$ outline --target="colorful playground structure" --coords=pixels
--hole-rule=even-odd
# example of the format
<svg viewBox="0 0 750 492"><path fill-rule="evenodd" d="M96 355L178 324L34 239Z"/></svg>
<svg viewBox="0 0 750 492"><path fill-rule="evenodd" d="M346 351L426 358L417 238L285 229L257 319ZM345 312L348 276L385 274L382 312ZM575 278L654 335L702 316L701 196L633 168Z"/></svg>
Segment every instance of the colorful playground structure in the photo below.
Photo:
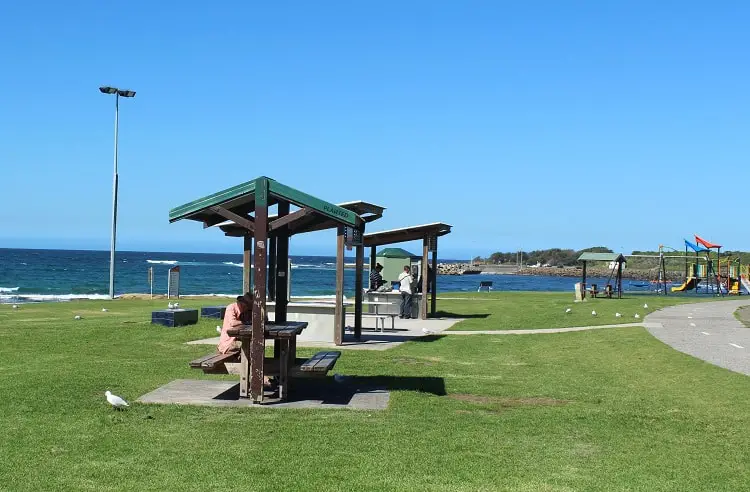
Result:
<svg viewBox="0 0 750 492"><path fill-rule="evenodd" d="M637 287L650 287L651 291L657 294L680 293L691 292L705 294L722 295L728 294L733 295L750 294L750 265L742 265L741 258L730 254L722 256L721 250L722 246L708 241L695 234L693 242L684 239L685 253L676 249L660 245L657 255L633 254L627 256L632 257L654 258L658 260L658 266L655 276L649 281L636 283ZM684 260L684 281L679 285L673 285L673 281L668 279L666 264L666 259L677 260ZM665 254L665 249L669 250L673 254ZM674 263L672 263L672 273L674 274Z"/></svg>
<svg viewBox="0 0 750 492"><path fill-rule="evenodd" d="M750 284L748 280L749 272L746 265L743 271L740 259L729 256L721 258L721 245L712 243L695 234L695 243L685 240L685 266L684 275L685 281L679 286L671 287L671 292L679 292L694 291L698 293L705 293L721 295L727 294L738 295L742 293L744 286L745 292L750 292ZM659 272L660 278L664 269L663 254L660 249L661 260ZM667 293L666 285L665 283L663 291ZM712 255L715 249L715 261Z"/></svg>

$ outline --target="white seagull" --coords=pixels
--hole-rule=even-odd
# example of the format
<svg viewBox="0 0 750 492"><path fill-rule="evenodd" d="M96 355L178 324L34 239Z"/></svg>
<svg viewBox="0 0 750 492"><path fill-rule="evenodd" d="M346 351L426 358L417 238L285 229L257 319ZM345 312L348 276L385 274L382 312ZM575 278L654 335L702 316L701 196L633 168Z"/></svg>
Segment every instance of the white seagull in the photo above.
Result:
<svg viewBox="0 0 750 492"><path fill-rule="evenodd" d="M173 309L174 307L174 306L171 302L169 303L168 304L168 309Z"/></svg>
<svg viewBox="0 0 750 492"><path fill-rule="evenodd" d="M634 316L635 319L639 319L640 317L640 315L636 313Z"/></svg>
<svg viewBox="0 0 750 492"><path fill-rule="evenodd" d="M179 303L174 303L174 307L175 309L179 307Z"/></svg>
<svg viewBox="0 0 750 492"><path fill-rule="evenodd" d="M621 313L618 312L614 315L619 318L620 317L622 316Z"/></svg>
<svg viewBox="0 0 750 492"><path fill-rule="evenodd" d="M571 313L572 311L572 309L571 308L567 308L565 312L566 313Z"/></svg>
<svg viewBox="0 0 750 492"><path fill-rule="evenodd" d="M648 309L648 304L646 303L645 302L643 308L646 309Z"/></svg>
<svg viewBox="0 0 750 492"><path fill-rule="evenodd" d="M75 320L80 320L81 318L81 316L79 315L77 315L75 316L74 317Z"/></svg>
<svg viewBox="0 0 750 492"><path fill-rule="evenodd" d="M14 304L12 307L12 309L18 309L18 305Z"/></svg>
<svg viewBox="0 0 750 492"><path fill-rule="evenodd" d="M221 333L222 329L222 327L220 326L216 326L216 329L217 333Z"/></svg>
<svg viewBox="0 0 750 492"><path fill-rule="evenodd" d="M117 395L113 395L110 391L106 391L105 393L107 400L114 408L118 409L123 407L127 407L130 405L126 401Z"/></svg>
<svg viewBox="0 0 750 492"><path fill-rule="evenodd" d="M108 312L108 309L106 308L102 308L102 312Z"/></svg>
<svg viewBox="0 0 750 492"><path fill-rule="evenodd" d="M597 314L595 310L592 310L592 316L596 316Z"/></svg>

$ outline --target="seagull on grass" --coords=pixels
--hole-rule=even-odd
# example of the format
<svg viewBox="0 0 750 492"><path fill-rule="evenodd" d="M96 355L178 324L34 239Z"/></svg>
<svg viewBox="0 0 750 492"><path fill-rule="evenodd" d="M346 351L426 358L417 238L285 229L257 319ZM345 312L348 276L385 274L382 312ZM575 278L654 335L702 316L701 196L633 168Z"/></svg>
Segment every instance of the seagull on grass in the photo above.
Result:
<svg viewBox="0 0 750 492"><path fill-rule="evenodd" d="M14 304L12 307L12 309L18 309L18 305Z"/></svg>
<svg viewBox="0 0 750 492"><path fill-rule="evenodd" d="M105 394L108 402L116 409L120 409L124 407L128 407L130 405L126 401L117 395L113 395L110 391L106 391Z"/></svg>
<svg viewBox="0 0 750 492"><path fill-rule="evenodd" d="M102 308L102 312L108 312L108 309L106 308Z"/></svg>
<svg viewBox="0 0 750 492"><path fill-rule="evenodd" d="M643 308L646 309L648 309L648 304L646 303L645 302Z"/></svg>
<svg viewBox="0 0 750 492"><path fill-rule="evenodd" d="M621 313L618 312L614 315L619 318L620 317L622 316Z"/></svg>
<svg viewBox="0 0 750 492"><path fill-rule="evenodd" d="M565 312L567 314L571 313L572 311L572 309L571 308L567 308Z"/></svg>
<svg viewBox="0 0 750 492"><path fill-rule="evenodd" d="M168 302L168 309L174 309L175 306L170 302L169 304Z"/></svg>
<svg viewBox="0 0 750 492"><path fill-rule="evenodd" d="M592 310L591 314L593 315L591 316L597 316L597 314L595 310Z"/></svg>
<svg viewBox="0 0 750 492"><path fill-rule="evenodd" d="M636 313L634 316L635 319L639 319L640 317L640 315Z"/></svg>
<svg viewBox="0 0 750 492"><path fill-rule="evenodd" d="M75 320L80 320L81 318L81 316L79 315L77 315L75 316L74 317Z"/></svg>

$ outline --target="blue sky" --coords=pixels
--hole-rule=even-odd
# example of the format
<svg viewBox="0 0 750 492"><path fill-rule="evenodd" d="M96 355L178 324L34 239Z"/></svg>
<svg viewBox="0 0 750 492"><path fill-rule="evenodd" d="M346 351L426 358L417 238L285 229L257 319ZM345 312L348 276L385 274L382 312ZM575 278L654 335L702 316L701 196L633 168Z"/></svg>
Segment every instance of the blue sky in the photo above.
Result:
<svg viewBox="0 0 750 492"><path fill-rule="evenodd" d="M732 249L750 249L750 229L743 223L750 169L745 163L750 150L750 70L747 59L749 3L743 2L509 2L497 1L437 2L222 2L218 4L179 2L5 2L0 8L0 158L0 246L109 249L114 100L97 92L98 85L109 84L137 90L137 97L120 105L120 166L119 249L212 252L239 252L241 244L192 222L168 224L169 208L263 174L333 202L361 199L387 206L386 214L369 231L439 221L453 224L454 232L441 240L441 256L459 258L510 250L605 245L618 250L655 249L660 243L677 247L694 233ZM292 241L292 254L334 254L334 238L330 232L297 237Z"/></svg>

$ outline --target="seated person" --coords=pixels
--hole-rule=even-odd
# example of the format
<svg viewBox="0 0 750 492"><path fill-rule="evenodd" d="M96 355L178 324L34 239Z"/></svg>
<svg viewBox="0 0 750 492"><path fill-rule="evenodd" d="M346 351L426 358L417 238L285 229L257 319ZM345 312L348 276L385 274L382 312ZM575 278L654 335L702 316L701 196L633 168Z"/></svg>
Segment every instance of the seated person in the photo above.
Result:
<svg viewBox="0 0 750 492"><path fill-rule="evenodd" d="M229 305L226 309L219 343L217 349L219 353L225 354L232 350L239 350L241 347L241 341L227 334L228 329L241 327L241 326L252 322L253 294L248 292L242 296L238 296L235 302ZM267 389L273 389L276 383L269 376L264 376L264 387ZM264 320L268 321L267 316Z"/></svg>
<svg viewBox="0 0 750 492"><path fill-rule="evenodd" d="M241 342L234 337L228 336L227 330L240 327L249 321L252 314L252 310L253 294L247 293L242 296L238 296L235 302L226 307L219 343L217 348L218 352L224 354L232 350L238 350L241 346Z"/></svg>
<svg viewBox="0 0 750 492"><path fill-rule="evenodd" d="M376 291L382 287L384 282L381 274L383 267L380 263L376 263L376 265L370 274L370 291Z"/></svg>

